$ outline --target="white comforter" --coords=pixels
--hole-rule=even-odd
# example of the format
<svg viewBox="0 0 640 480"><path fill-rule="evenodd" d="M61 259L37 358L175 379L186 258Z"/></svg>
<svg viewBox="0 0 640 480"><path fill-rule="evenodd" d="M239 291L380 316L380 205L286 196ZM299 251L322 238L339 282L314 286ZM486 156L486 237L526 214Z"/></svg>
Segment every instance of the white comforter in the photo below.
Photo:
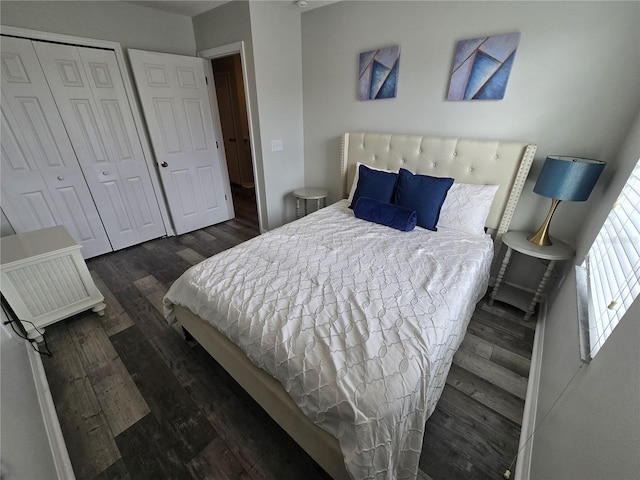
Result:
<svg viewBox="0 0 640 480"><path fill-rule="evenodd" d="M349 474L354 478L407 479L416 478L425 424L440 396L454 354L460 344L476 303L486 290L493 250L489 235L471 236L452 231L431 232L417 227L412 233L399 231L355 218L346 201L342 201L221 253L191 268L171 287L164 300L166 319L174 321L172 304L181 304L212 324L242 348L254 363L278 379L307 417L338 438Z"/></svg>

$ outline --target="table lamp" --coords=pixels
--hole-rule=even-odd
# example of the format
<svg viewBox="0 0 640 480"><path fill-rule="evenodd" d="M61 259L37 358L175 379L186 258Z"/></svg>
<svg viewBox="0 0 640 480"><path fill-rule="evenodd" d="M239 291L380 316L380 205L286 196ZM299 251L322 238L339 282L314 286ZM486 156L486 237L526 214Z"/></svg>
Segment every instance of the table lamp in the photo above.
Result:
<svg viewBox="0 0 640 480"><path fill-rule="evenodd" d="M533 190L537 194L552 198L552 203L546 218L536 233L527 239L532 243L541 246L548 246L552 244L548 232L551 219L560 201L583 201L587 200L606 163L602 161L576 157L552 155L547 157Z"/></svg>

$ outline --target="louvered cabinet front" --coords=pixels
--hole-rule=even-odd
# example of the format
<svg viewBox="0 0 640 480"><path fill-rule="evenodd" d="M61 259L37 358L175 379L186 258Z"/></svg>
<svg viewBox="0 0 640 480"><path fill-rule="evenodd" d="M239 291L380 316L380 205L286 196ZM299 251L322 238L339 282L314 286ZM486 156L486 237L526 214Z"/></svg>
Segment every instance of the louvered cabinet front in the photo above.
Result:
<svg viewBox="0 0 640 480"><path fill-rule="evenodd" d="M67 231L63 225L0 238L1 276L0 290L18 319L21 321L29 337L38 341L42 339L43 327L90 308L100 315L104 314L104 298L96 287L80 252L81 247Z"/></svg>

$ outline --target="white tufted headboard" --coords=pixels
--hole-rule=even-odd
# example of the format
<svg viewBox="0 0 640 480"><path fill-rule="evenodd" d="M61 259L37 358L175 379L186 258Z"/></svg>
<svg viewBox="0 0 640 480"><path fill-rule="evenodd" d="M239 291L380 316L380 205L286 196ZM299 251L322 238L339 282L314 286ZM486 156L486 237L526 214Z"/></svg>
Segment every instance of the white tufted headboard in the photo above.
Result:
<svg viewBox="0 0 640 480"><path fill-rule="evenodd" d="M355 169L358 162L374 167L397 171L402 167L415 173L443 177L453 177L457 182L476 184L496 184L500 185L485 226L494 236L498 248L502 237L507 230L530 168L537 146L532 144L516 142L507 142L409 135L355 132L343 134L341 138L341 166L343 199L348 196L355 173Z"/></svg>

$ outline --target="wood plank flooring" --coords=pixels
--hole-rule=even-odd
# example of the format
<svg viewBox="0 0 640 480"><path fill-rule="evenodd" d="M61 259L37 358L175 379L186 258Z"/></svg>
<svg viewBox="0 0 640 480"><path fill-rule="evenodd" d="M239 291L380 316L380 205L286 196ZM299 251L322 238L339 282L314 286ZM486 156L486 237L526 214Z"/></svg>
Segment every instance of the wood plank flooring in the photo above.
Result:
<svg viewBox="0 0 640 480"><path fill-rule="evenodd" d="M54 357L44 359L45 370L77 479L296 479L328 479L328 475L304 453L197 343L185 341L180 332L168 326L161 313L161 299L170 284L191 265L258 234L254 219L240 218L181 236L160 239L87 261L90 269L108 305L104 318L88 312L48 327L45 334ZM535 323L524 323L509 309L479 304L460 350L456 355L441 400L427 424L421 464L421 479L499 479L516 454L526 391Z"/></svg>
<svg viewBox="0 0 640 480"><path fill-rule="evenodd" d="M236 218L243 220L252 224L258 225L258 214L255 188L249 188L240 186L235 184L231 184L231 190L234 206Z"/></svg>

